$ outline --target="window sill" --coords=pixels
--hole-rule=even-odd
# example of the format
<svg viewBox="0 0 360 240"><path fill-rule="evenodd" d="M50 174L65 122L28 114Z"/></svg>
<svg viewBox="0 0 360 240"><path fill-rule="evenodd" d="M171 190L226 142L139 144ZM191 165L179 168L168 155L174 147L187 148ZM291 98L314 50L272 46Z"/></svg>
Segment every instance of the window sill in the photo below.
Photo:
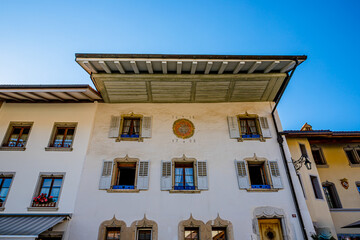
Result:
<svg viewBox="0 0 360 240"><path fill-rule="evenodd" d="M349 166L352 167L360 167L360 162L359 164L355 164L349 163Z"/></svg>
<svg viewBox="0 0 360 240"><path fill-rule="evenodd" d="M329 165L327 164L316 164L316 167L319 168L329 168Z"/></svg>
<svg viewBox="0 0 360 240"><path fill-rule="evenodd" d="M66 147L45 147L45 151L64 151L69 152L67 151L72 151L73 149L72 147L68 148Z"/></svg>
<svg viewBox="0 0 360 240"><path fill-rule="evenodd" d="M201 193L201 190L169 190L170 193L182 193L189 194L187 193L194 194Z"/></svg>
<svg viewBox="0 0 360 240"><path fill-rule="evenodd" d="M58 211L58 207L28 207L27 210L30 211Z"/></svg>
<svg viewBox="0 0 360 240"><path fill-rule="evenodd" d="M275 188L277 189L274 188L272 189L246 189L248 193L249 192L277 192L282 189Z"/></svg>
<svg viewBox="0 0 360 240"><path fill-rule="evenodd" d="M5 209L5 207L0 207L0 211L4 211Z"/></svg>
<svg viewBox="0 0 360 240"><path fill-rule="evenodd" d="M126 138L118 137L116 140L116 142L127 141L132 141L143 142L143 138L142 137L136 138Z"/></svg>
<svg viewBox="0 0 360 240"><path fill-rule="evenodd" d="M237 140L238 142L249 141L257 141L263 142L267 141L263 138L238 138Z"/></svg>
<svg viewBox="0 0 360 240"><path fill-rule="evenodd" d="M141 191L138 189L107 189L107 192L110 193L136 193Z"/></svg>
<svg viewBox="0 0 360 240"><path fill-rule="evenodd" d="M0 147L0 151L24 151L27 149L24 147Z"/></svg>

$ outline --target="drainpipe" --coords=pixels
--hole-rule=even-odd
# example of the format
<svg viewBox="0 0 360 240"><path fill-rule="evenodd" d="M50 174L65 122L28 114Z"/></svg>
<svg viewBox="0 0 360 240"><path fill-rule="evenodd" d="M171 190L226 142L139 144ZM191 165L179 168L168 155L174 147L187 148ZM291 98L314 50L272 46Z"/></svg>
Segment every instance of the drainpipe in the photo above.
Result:
<svg viewBox="0 0 360 240"><path fill-rule="evenodd" d="M307 234L305 228L304 222L300 211L299 204L298 200L295 193L295 189L293 184L291 180L290 172L286 157L284 148L283 144L284 138L280 135L277 124L275 119L274 112L290 80L296 69L299 64L298 59L294 60L296 61L295 65L290 75L288 75L280 92L276 100L275 106L274 107L271 113L275 128L276 129L277 139L281 153L286 172L292 195L292 196L294 200L296 211L299 218L300 223L303 235L305 240L308 240Z"/></svg>

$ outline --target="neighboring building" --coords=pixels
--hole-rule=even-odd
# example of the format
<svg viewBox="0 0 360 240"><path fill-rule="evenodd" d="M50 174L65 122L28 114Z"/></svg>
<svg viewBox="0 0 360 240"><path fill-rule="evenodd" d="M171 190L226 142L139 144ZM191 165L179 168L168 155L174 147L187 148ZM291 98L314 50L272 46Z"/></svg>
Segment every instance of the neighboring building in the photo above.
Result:
<svg viewBox="0 0 360 240"><path fill-rule="evenodd" d="M298 172L299 179L301 180L306 200L315 228L319 234L326 236L331 234L339 239L354 240L360 239L360 144L360 131L341 131L319 130L312 130L311 125L305 124L300 131L284 131L292 156L296 160L302 155L307 155L312 164L312 169L308 170L304 167L300 168Z"/></svg>
<svg viewBox="0 0 360 240"><path fill-rule="evenodd" d="M96 101L101 99L97 92L87 85L57 85L53 86L37 85L18 86L14 85L0 85L0 99L5 102L0 107L0 138L1 142L0 151L0 239L54 239L65 239L63 235L67 230L69 220L73 217L76 195L78 190L81 174L91 132L95 113L97 105Z"/></svg>
<svg viewBox="0 0 360 240"><path fill-rule="evenodd" d="M82 173L73 217L65 239L119 239L144 240L225 239L229 240L250 239L307 239L314 230L298 180L289 181L288 175L296 177L286 142L278 145L277 128L282 129L275 108L295 68L305 60L306 56L240 56L198 55L130 55L108 54L76 54L76 60L90 75L104 102L97 104L93 130ZM293 194L297 194L297 202Z"/></svg>

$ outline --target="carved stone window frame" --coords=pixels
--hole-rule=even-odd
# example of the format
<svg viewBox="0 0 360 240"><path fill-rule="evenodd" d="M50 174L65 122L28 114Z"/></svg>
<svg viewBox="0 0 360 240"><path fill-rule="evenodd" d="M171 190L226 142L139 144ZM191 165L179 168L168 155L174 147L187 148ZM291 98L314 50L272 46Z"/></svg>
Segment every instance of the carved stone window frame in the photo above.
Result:
<svg viewBox="0 0 360 240"><path fill-rule="evenodd" d="M330 166L327 163L326 159L323 152L322 148L314 144L313 144L309 147L311 147L311 153L313 157L314 163L315 163L317 168L327 168ZM319 151L320 156L323 162L322 164L318 164L316 163L314 158L313 151Z"/></svg>
<svg viewBox="0 0 360 240"><path fill-rule="evenodd" d="M193 214L190 214L190 218L186 220L180 221L178 227L178 240L184 240L185 238L184 236L185 232L185 228L189 227L190 228L199 228L199 236L200 236L199 240L206 240L210 238L207 238L208 234L207 228L203 221L194 219L192 215Z"/></svg>
<svg viewBox="0 0 360 240"><path fill-rule="evenodd" d="M110 227L120 228L120 233L121 239L128 239L127 236L127 230L126 223L123 221L116 219L115 214L112 219L105 221L100 224L98 236L98 240L105 240L106 238L106 230L109 226Z"/></svg>
<svg viewBox="0 0 360 240"><path fill-rule="evenodd" d="M119 136L116 140L117 142L124 141L134 141L143 142L143 137L141 137L142 130L142 126L143 116L142 114L137 114L131 113L129 114L122 114L121 117L119 132ZM139 126L139 137L135 138L127 138L121 137L123 131L124 123L124 119L127 118L138 118L140 119Z"/></svg>
<svg viewBox="0 0 360 240"><path fill-rule="evenodd" d="M198 190L197 173L197 160L194 158L189 158L184 155L186 154L183 154L183 156L179 158L172 158L172 190L170 190L170 193L200 193L200 190ZM174 189L175 185L175 164L177 163L192 163L193 165L193 170L194 180L195 190L176 190Z"/></svg>
<svg viewBox="0 0 360 240"><path fill-rule="evenodd" d="M260 238L259 219L279 219L281 223L281 226L284 240L290 240L291 233L290 230L290 225L288 220L283 209L278 208L269 206L265 206L261 207L258 207L254 209L253 214L253 232L256 236L258 240L262 239Z"/></svg>
<svg viewBox="0 0 360 240"><path fill-rule="evenodd" d="M227 220L220 218L219 214L218 214L216 219L208 221L206 224L206 227L208 235L208 239L211 239L212 228L215 227L227 228L226 229L226 234L227 240L234 240L234 237L233 226L231 222Z"/></svg>
<svg viewBox="0 0 360 240"><path fill-rule="evenodd" d="M147 219L146 216L146 215L143 216L145 217L141 220L134 221L129 228L130 239L134 239L137 240L137 234L139 229L151 229L151 235L152 233L151 240L158 240L158 226L156 222L152 220Z"/></svg>
<svg viewBox="0 0 360 240"><path fill-rule="evenodd" d="M246 111L245 114L239 114L237 115L237 119L238 123L240 136L238 140L238 142L241 142L245 140L260 140L261 142L265 142L265 140L263 136L261 127L259 119L259 115L255 114L248 114ZM256 127L257 130L260 136L259 138L242 138L242 134L241 129L240 119L255 119Z"/></svg>
<svg viewBox="0 0 360 240"><path fill-rule="evenodd" d="M112 174L111 185L110 189L107 190L107 192L139 192L139 189L137 189L137 180L139 168L139 162L140 162L139 158L131 158L127 155L123 158L115 158L113 161L113 170ZM115 186L118 170L118 163L135 163L136 165L135 177L134 184L134 189L113 189L114 184Z"/></svg>

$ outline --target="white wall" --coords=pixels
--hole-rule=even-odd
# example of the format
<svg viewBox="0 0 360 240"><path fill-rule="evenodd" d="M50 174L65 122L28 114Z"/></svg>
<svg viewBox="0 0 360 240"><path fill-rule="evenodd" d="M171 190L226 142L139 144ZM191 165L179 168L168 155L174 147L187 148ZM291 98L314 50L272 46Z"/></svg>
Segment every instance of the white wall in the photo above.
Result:
<svg viewBox="0 0 360 240"><path fill-rule="evenodd" d="M0 151L0 172L16 172L6 201L4 213L37 213L26 209L30 206L39 177L40 172L64 172L65 176L58 205L59 209L56 213L72 213L74 210L75 199L79 184L81 172L88 145L97 103L36 104L4 103L0 112L0 140L3 140L11 121L24 122L34 122L27 142L25 151ZM44 151L47 146L53 129L54 122L78 122L73 144L73 151L69 152L49 151Z"/></svg>
<svg viewBox="0 0 360 240"><path fill-rule="evenodd" d="M176 240L178 235L178 225L180 221L188 219L191 212L194 218L206 222L215 219L219 212L221 218L232 221L235 239L250 239L253 232L252 223L254 208L261 206L269 206L281 208L285 211L289 229L292 239L302 239L298 218L293 218L291 214L296 214L280 152L272 119L270 103L212 103L210 104L99 104L96 114L94 128L85 163L77 199L74 217L70 223L70 236L66 239L97 239L99 227L102 222L110 219L115 215L117 219L125 221L128 227L133 221L142 219L145 213L147 218L157 222L159 229L159 239ZM136 193L108 193L98 188L103 160L112 160L118 157L124 157L127 153L130 157L150 161L150 181L149 190ZM167 191L160 191L161 160L170 160L175 157L180 157L184 154L189 157L208 161L209 189L198 194L172 194ZM241 160L246 157L251 157L255 154L260 157L278 161L284 189L277 192L248 192L244 190L239 190L236 176L234 159ZM127 114L132 113L153 116L152 137L141 142L131 142L127 141L117 142L112 138L108 138L108 134L111 115ZM244 114L247 110L248 114L256 114L267 117L273 137L265 142L246 140L242 142L229 138L227 116L231 115ZM183 140L176 138L172 131L172 125L175 120L183 117L189 119L195 124L195 133L191 140Z"/></svg>

